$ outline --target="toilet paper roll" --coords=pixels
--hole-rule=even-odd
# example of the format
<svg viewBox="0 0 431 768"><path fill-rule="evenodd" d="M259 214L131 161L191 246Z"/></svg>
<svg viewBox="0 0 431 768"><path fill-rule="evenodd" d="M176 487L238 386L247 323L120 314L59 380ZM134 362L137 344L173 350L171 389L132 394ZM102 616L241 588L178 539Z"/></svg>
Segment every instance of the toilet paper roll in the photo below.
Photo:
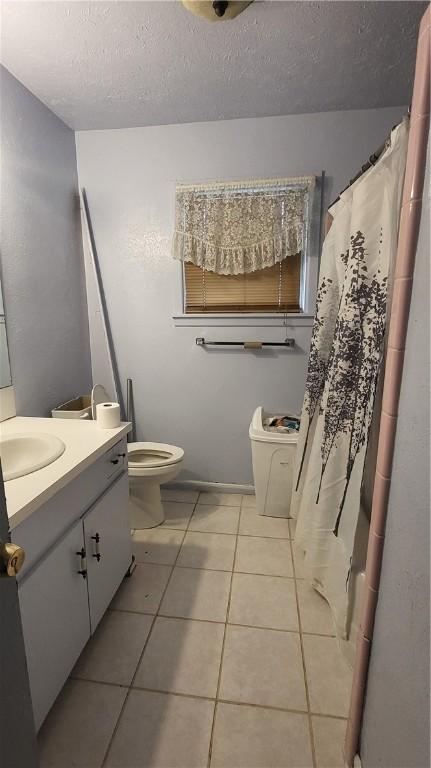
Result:
<svg viewBox="0 0 431 768"><path fill-rule="evenodd" d="M107 429L112 429L120 426L120 408L118 403L109 402L107 403L101 403L96 405L96 416L97 424L100 428Z"/></svg>

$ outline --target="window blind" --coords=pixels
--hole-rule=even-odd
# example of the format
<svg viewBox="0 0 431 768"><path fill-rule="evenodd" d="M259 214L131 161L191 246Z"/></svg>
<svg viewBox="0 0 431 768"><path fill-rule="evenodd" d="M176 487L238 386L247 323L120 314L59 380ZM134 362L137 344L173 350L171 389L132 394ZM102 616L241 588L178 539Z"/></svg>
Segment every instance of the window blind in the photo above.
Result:
<svg viewBox="0 0 431 768"><path fill-rule="evenodd" d="M223 275L214 273L188 262L184 263L185 303L185 313L265 312L300 312L301 253L287 258L275 265L249 273L234 275Z"/></svg>

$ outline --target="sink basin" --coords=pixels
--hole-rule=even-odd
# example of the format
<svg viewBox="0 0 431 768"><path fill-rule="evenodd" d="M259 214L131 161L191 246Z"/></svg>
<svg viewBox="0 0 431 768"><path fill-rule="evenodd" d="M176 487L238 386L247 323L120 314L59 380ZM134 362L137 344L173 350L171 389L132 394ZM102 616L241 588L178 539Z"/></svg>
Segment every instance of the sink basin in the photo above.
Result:
<svg viewBox="0 0 431 768"><path fill-rule="evenodd" d="M65 449L65 445L57 436L41 433L36 434L15 434L0 440L0 452L4 482L26 475L42 468L53 462L62 455Z"/></svg>

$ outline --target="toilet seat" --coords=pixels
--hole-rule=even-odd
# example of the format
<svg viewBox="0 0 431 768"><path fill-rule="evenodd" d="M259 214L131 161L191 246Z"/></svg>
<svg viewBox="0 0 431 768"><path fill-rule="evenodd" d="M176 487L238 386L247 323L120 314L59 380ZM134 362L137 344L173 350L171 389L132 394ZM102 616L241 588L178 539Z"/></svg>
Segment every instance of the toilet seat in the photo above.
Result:
<svg viewBox="0 0 431 768"><path fill-rule="evenodd" d="M164 468L181 462L184 457L184 450L176 446L167 444L148 442L133 442L128 444L128 458L129 474L139 474L140 469L145 474L145 470L157 468Z"/></svg>
<svg viewBox="0 0 431 768"><path fill-rule="evenodd" d="M163 504L161 500L161 484L172 482L179 474L182 468L184 456L184 449L168 444L145 442L133 442L128 444L129 505L129 519L131 528L140 530L154 527L163 523L165 519L165 514Z"/></svg>

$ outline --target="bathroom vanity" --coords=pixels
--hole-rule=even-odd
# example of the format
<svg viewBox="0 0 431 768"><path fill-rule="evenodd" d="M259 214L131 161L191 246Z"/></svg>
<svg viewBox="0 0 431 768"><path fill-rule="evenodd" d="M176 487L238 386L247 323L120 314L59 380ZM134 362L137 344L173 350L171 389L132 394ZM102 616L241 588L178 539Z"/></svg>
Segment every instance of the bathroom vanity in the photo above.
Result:
<svg viewBox="0 0 431 768"><path fill-rule="evenodd" d="M118 429L102 430L95 422L17 417L3 422L1 426L1 439L18 434L51 434L61 439L65 445L64 453L49 465L39 470L6 482L5 487L12 542L22 547L27 555L18 577L19 597L35 722L39 728L66 680L86 643L95 630L131 563L131 540L128 516L127 435L131 425L123 423Z"/></svg>

